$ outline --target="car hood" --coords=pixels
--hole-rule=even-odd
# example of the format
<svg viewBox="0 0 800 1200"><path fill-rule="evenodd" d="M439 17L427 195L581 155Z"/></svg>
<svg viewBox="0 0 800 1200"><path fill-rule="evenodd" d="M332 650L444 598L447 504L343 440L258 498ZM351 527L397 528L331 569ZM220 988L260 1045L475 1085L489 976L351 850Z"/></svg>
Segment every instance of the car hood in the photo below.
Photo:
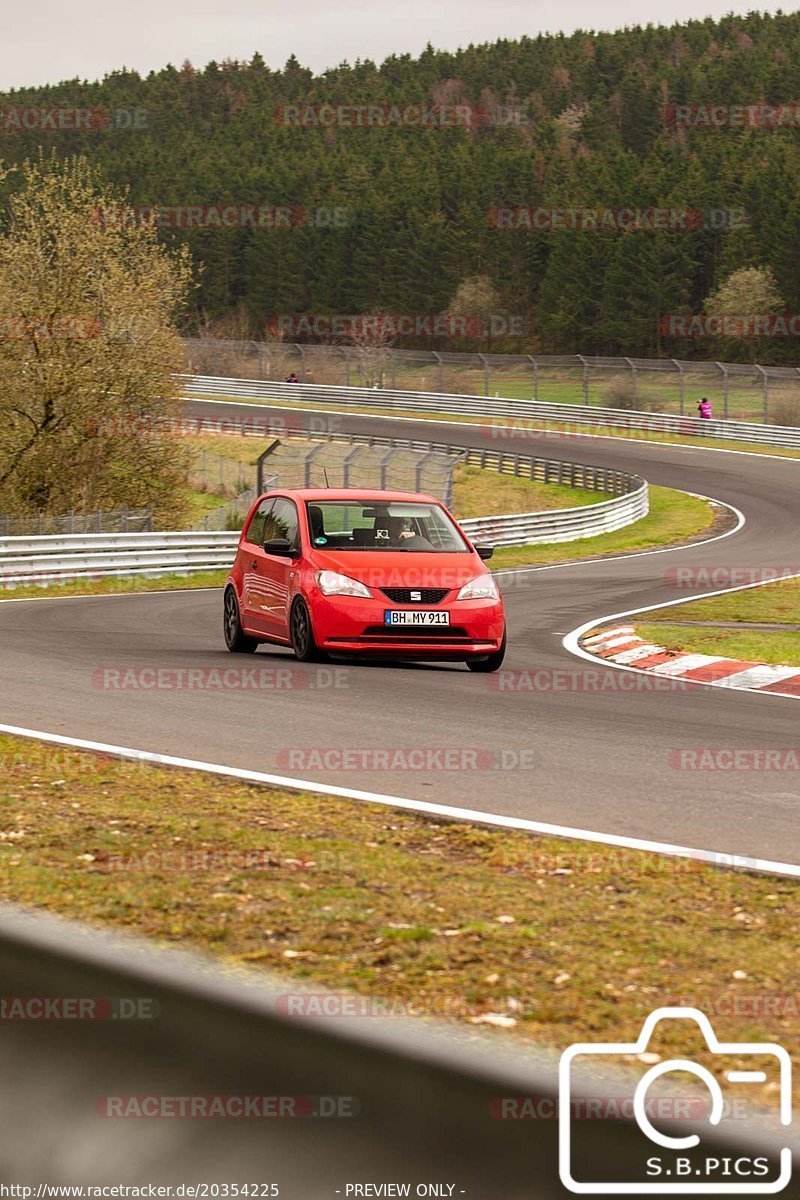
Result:
<svg viewBox="0 0 800 1200"><path fill-rule="evenodd" d="M459 588L471 579L489 572L477 555L470 553L442 553L375 551L346 551L314 552L314 563L317 568L335 571L361 582L370 587L427 588Z"/></svg>

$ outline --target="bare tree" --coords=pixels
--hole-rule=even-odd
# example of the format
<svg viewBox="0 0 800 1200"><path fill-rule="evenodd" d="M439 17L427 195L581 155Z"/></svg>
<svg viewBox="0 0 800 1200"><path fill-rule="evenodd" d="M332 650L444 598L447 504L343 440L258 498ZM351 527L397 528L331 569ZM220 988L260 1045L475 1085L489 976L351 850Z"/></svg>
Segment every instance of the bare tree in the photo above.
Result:
<svg viewBox="0 0 800 1200"><path fill-rule="evenodd" d="M21 187L13 196L0 238L0 425L4 431L0 454L0 510L22 513L154 505L158 519L171 523L183 503L187 459L176 441L158 431L156 422L179 413L180 399L175 374L183 369L183 350L174 321L185 307L192 281L188 251L171 252L159 243L156 229L138 220L121 195L105 184L85 159L42 159L21 166Z"/></svg>
<svg viewBox="0 0 800 1200"><path fill-rule="evenodd" d="M492 316L500 312L501 300L499 294L489 276L482 275L464 277L458 286L448 306L447 315L478 319L486 338L487 349L491 349L491 336Z"/></svg>
<svg viewBox="0 0 800 1200"><path fill-rule="evenodd" d="M713 316L765 316L781 313L785 306L771 267L750 267L734 271L705 302L705 312ZM739 338L728 336L719 339L723 353L733 358L748 357L754 362L758 362L762 354L762 338Z"/></svg>
<svg viewBox="0 0 800 1200"><path fill-rule="evenodd" d="M355 350L355 358L363 387L383 388L389 361L389 351L395 339L395 334L392 320L383 320L378 316L362 316L352 319L348 342Z"/></svg>

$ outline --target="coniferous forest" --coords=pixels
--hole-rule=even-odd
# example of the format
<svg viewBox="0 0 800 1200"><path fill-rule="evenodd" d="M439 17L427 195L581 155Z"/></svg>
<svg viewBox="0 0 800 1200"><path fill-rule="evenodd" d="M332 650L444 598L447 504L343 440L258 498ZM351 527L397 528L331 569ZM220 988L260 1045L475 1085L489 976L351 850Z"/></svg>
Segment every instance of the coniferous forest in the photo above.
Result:
<svg viewBox="0 0 800 1200"><path fill-rule="evenodd" d="M800 313L800 115L776 127L681 127L667 116L674 105L783 105L791 115L800 99L800 14L738 17L603 33L527 37L448 53L429 48L417 58L394 55L381 64L358 61L315 75L292 57L282 70L270 70L257 52L249 62L170 65L145 77L120 69L99 82L70 81L0 96L0 158L6 165L44 154L87 154L136 206L286 206L307 216L278 228L164 228L164 239L187 243L201 270L189 333L202 326L243 330L262 337L268 317L277 313L437 313L448 310L464 282L480 278L491 311L521 316L523 333L499 341L492 349L613 355L709 357L713 343L664 335L663 314L702 313L708 297L743 267L770 270L785 313ZM282 126L280 106L335 105L477 105L487 112L521 112L521 119L450 128ZM564 229L496 228L494 209L690 209L704 216L690 227L658 229ZM19 128L18 110L68 108L145 113L137 128L103 127L80 131ZM792 362L793 341L776 339L759 356ZM21 177L12 171L0 186L5 201ZM397 344L436 346L436 339L411 338Z"/></svg>

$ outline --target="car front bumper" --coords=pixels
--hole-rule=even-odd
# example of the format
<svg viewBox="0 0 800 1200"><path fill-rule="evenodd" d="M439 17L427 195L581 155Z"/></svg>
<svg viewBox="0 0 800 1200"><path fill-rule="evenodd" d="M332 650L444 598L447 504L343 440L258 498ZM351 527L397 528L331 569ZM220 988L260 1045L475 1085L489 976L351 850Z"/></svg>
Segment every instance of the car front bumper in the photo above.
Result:
<svg viewBox="0 0 800 1200"><path fill-rule="evenodd" d="M447 611L450 618L450 625L420 627L384 626L384 613L389 610L423 608L427 606L392 605L388 600L343 596L326 597L319 593L312 599L311 611L315 640L319 647L330 652L405 656L419 658L442 658L461 659L493 653L500 648L504 636L505 622L502 601L489 599L454 601L428 607L436 611Z"/></svg>

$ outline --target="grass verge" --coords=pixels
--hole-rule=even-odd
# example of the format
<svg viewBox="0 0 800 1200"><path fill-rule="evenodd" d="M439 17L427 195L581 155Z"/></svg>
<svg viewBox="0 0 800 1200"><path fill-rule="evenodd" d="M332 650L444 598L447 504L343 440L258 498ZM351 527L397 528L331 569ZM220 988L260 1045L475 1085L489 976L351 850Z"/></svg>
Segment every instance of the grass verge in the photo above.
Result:
<svg viewBox="0 0 800 1200"><path fill-rule="evenodd" d="M680 624L637 624L636 632L648 641L664 646L668 649L682 652L715 655L748 662L787 666L797 664L800 673L800 632L742 631L688 626Z"/></svg>
<svg viewBox="0 0 800 1200"><path fill-rule="evenodd" d="M522 1036L561 1050L574 1040L629 1040L653 1007L669 1003L695 1004L710 1015L720 1036L730 1040L776 1040L792 1050L799 1034L795 932L800 921L800 883L731 871L695 862L468 825L438 822L377 805L292 793L0 736L0 894L7 901L146 936L159 943L207 952L227 962L281 971L289 993L293 981L375 998L376 1008L496 1027L497 1036Z"/></svg>
<svg viewBox="0 0 800 1200"><path fill-rule="evenodd" d="M515 513L524 513L592 505L607 499L604 493L580 488L534 481L473 466L459 465L454 474L454 492L453 511L459 519Z"/></svg>
<svg viewBox="0 0 800 1200"><path fill-rule="evenodd" d="M648 640L675 650L713 654L750 661L778 665L800 665L800 632L790 629L763 630L747 628L747 624L800 625L800 578L782 580L736 592L648 612L645 623L636 625L637 632ZM742 629L713 628L690 623L715 621L733 625L741 623Z"/></svg>
<svg viewBox="0 0 800 1200"><path fill-rule="evenodd" d="M721 532L730 519L728 511L691 495L650 484L650 513L633 525L610 533L566 543L504 548L496 552L492 560L492 569L531 565L570 562L660 548L686 543Z"/></svg>

